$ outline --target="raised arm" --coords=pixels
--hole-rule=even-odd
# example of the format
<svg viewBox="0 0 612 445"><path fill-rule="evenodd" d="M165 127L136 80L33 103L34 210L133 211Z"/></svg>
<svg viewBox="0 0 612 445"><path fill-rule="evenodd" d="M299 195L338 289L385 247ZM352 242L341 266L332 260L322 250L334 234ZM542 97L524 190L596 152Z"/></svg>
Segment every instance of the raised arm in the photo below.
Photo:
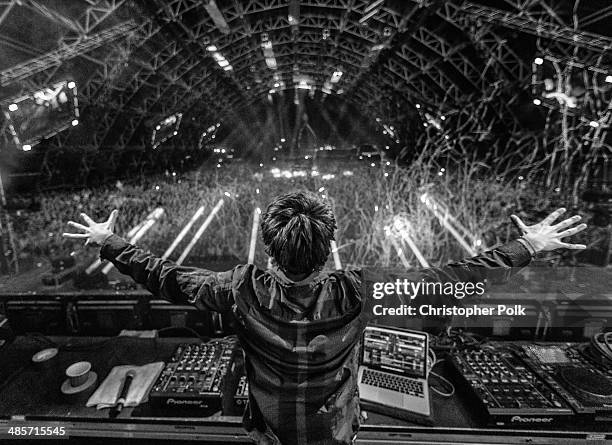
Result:
<svg viewBox="0 0 612 445"><path fill-rule="evenodd" d="M201 309L207 309L221 312L229 310L233 304L232 282L234 274L239 273L239 268L224 272L214 272L204 269L180 266L170 261L159 258L127 242L113 233L114 226L118 213L115 209L105 222L97 223L85 214L80 214L87 224L87 226L71 221L67 222L71 226L86 233L63 233L66 238L86 239L86 244L100 246L100 258L110 260L121 273L131 276L138 283L143 285L155 296L179 304L192 304Z"/></svg>
<svg viewBox="0 0 612 445"><path fill-rule="evenodd" d="M499 280L504 280L528 264L539 252L550 251L557 249L585 249L586 245L565 243L561 239L575 234L585 229L588 225L582 224L571 227L581 219L578 214L555 225L551 224L567 210L561 207L536 224L528 226L515 215L511 216L513 222L522 233L521 237L497 248L482 253L474 257L456 262L450 263L443 267L430 269L427 274L430 279L434 278L443 281L453 281L476 282L486 279Z"/></svg>

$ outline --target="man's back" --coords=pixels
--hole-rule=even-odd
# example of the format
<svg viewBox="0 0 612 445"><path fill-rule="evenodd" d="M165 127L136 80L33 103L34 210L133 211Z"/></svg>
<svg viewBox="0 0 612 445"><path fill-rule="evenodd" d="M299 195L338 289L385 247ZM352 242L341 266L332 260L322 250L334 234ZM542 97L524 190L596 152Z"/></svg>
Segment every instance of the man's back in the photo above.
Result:
<svg viewBox="0 0 612 445"><path fill-rule="evenodd" d="M241 269L244 278L234 289L233 313L238 323L238 335L245 352L245 359L250 391L249 408L245 414L245 426L247 430L274 433L283 444L351 443L359 427L359 412L357 386L358 344L365 324L362 308L359 273L355 271L313 274L298 282L291 281L279 270L263 271L250 264Z"/></svg>

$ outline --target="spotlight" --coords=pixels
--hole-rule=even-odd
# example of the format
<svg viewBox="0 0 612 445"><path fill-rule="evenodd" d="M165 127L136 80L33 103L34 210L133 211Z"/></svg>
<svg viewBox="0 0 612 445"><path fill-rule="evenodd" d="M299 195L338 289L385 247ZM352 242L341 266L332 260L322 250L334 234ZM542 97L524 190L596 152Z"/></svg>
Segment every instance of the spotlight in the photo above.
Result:
<svg viewBox="0 0 612 445"><path fill-rule="evenodd" d="M590 120L589 125L594 128L598 128L599 127L599 123L596 121L591 121Z"/></svg>
<svg viewBox="0 0 612 445"><path fill-rule="evenodd" d="M22 148L23 151L30 151L32 149L31 145L27 144L25 145L23 145Z"/></svg>
<svg viewBox="0 0 612 445"><path fill-rule="evenodd" d="M72 120L72 126L77 126L79 122L77 119L73 119L75 120Z"/></svg>
<svg viewBox="0 0 612 445"><path fill-rule="evenodd" d="M537 65L542 65L544 61L543 60L542 58L538 57L537 56L534 60L534 63Z"/></svg>
<svg viewBox="0 0 612 445"><path fill-rule="evenodd" d="M69 89L72 89L76 87L76 83L74 81L70 81L67 85Z"/></svg>
<svg viewBox="0 0 612 445"><path fill-rule="evenodd" d="M218 48L214 45L210 45L206 47L206 50L210 52L213 52L218 50Z"/></svg>
<svg viewBox="0 0 612 445"><path fill-rule="evenodd" d="M612 75L607 75L605 79L605 82L612 83Z"/></svg>
<svg viewBox="0 0 612 445"><path fill-rule="evenodd" d="M11 104L10 104L8 108L11 112L17 111L18 107L17 104L13 104L15 103Z"/></svg>
<svg viewBox="0 0 612 445"><path fill-rule="evenodd" d="M415 105L417 109L420 109L421 107L421 105L419 104L417 104Z"/></svg>
<svg viewBox="0 0 612 445"><path fill-rule="evenodd" d="M541 105L541 100L536 98L537 99L533 99L533 103L536 105Z"/></svg>

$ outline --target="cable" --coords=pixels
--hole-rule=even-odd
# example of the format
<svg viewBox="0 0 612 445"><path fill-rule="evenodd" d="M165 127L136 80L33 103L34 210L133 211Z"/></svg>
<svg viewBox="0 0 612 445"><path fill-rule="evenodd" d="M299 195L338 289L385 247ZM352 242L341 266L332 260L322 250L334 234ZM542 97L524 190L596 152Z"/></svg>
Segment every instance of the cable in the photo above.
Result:
<svg viewBox="0 0 612 445"><path fill-rule="evenodd" d="M428 369L428 378L430 375L439 379L449 388L449 392L443 392L438 389L431 384L429 384L431 390L435 393L442 397L448 398L453 396L455 392L455 388L453 384L446 378L435 372L433 372L433 368L438 364L445 361L442 359L438 360L434 350L429 349L430 359Z"/></svg>
<svg viewBox="0 0 612 445"><path fill-rule="evenodd" d="M198 338L203 342L208 342L210 339L210 337L204 337L200 335L197 331L188 327L175 327L169 326L171 327L160 328L162 329L157 330L158 336L162 337L161 336L162 333L175 332L180 332L182 331L187 332Z"/></svg>

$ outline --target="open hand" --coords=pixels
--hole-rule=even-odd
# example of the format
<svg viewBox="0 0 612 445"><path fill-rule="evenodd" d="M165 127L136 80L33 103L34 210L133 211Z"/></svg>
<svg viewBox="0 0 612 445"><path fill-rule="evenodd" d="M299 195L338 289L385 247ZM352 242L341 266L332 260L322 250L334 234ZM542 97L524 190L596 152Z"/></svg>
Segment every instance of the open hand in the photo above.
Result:
<svg viewBox="0 0 612 445"><path fill-rule="evenodd" d="M523 237L529 241L537 251L549 251L561 248L572 249L586 249L586 246L582 244L572 244L561 241L561 239L575 234L582 231L588 226L584 223L574 227L568 228L580 220L582 216L576 215L561 222L555 225L550 225L567 210L563 208L559 208L549 215L539 223L529 226L525 225L521 219L515 215L511 215L511 218L521 232Z"/></svg>
<svg viewBox="0 0 612 445"><path fill-rule="evenodd" d="M90 244L100 246L103 244L106 239L112 235L118 214L118 210L113 210L110 216L105 222L99 223L94 222L89 216L81 212L81 216L88 225L88 226L71 221L67 223L72 227L83 231L86 233L63 233L63 236L67 238L80 239L86 239L86 245Z"/></svg>

